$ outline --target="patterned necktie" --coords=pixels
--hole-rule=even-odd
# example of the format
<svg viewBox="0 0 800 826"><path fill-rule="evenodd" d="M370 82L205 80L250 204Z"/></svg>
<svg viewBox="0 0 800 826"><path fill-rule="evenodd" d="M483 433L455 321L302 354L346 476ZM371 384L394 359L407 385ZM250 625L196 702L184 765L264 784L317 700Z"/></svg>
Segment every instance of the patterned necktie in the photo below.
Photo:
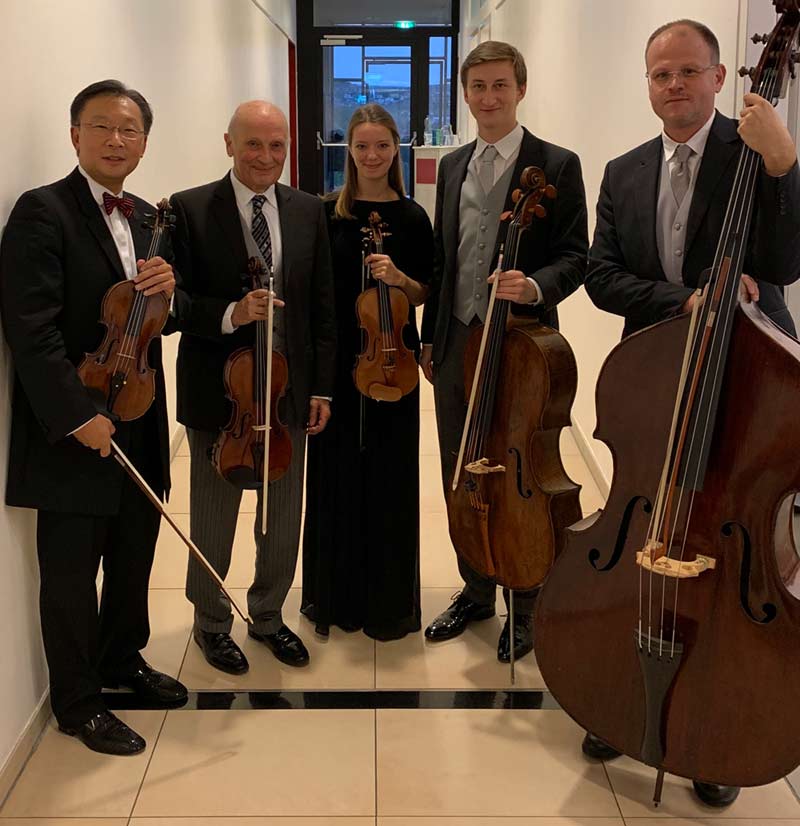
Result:
<svg viewBox="0 0 800 826"><path fill-rule="evenodd" d="M268 224L262 208L265 201L267 200L265 195L255 195L252 199L253 211L252 216L251 231L254 239L261 253L268 272L271 272L273 268L272 247L271 237Z"/></svg>
<svg viewBox="0 0 800 826"><path fill-rule="evenodd" d="M496 147L492 145L487 145L484 150L480 158L479 175L479 179L486 195L490 193L494 186L495 171L494 166L494 162L498 154Z"/></svg>
<svg viewBox="0 0 800 826"><path fill-rule="evenodd" d="M686 144L681 144L676 147L670 175L670 184L679 209L682 202L689 188L690 182L690 173L688 161L693 153L692 148Z"/></svg>
<svg viewBox="0 0 800 826"><path fill-rule="evenodd" d="M134 210L134 202L132 198L128 196L120 198L114 196L107 192L103 192L103 205L106 213L110 216L116 207L128 220L132 217Z"/></svg>

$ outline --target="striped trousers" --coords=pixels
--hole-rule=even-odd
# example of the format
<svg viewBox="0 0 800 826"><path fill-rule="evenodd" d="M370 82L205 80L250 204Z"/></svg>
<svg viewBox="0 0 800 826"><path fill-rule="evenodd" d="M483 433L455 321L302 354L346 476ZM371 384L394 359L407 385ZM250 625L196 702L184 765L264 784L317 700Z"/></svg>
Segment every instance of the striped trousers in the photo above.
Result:
<svg viewBox="0 0 800 826"><path fill-rule="evenodd" d="M258 489L258 506L254 515L255 565L254 580L247 593L248 612L254 621L253 631L266 634L275 633L283 623L282 607L294 577L300 537L306 436L304 428L288 425L293 451L290 467L282 478L270 484L267 508L268 533L261 535L261 513L262 491ZM216 433L187 428L191 459L190 484L190 536L223 580L228 574L242 491L220 477L211 462L208 453L217 437ZM201 566L190 555L188 567L186 594L195 607L194 621L197 628L208 632L229 633L234 622L229 600L221 593Z"/></svg>

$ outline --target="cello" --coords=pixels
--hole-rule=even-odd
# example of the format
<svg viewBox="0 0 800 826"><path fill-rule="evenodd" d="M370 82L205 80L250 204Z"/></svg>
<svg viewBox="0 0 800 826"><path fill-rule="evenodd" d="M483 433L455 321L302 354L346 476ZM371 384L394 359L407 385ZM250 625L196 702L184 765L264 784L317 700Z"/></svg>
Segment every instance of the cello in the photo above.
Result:
<svg viewBox="0 0 800 826"><path fill-rule="evenodd" d="M791 531L792 501L800 486L800 441L795 416L800 402L800 344L777 327L756 305L737 301L762 158L743 144L722 230L703 300L695 302L692 312L660 322L625 339L608 356L597 381L597 437L608 444L614 457L614 476L606 507L568 529L566 545L537 600L535 653L541 672L556 700L574 720L615 749L656 769L655 804L660 802L665 771L701 782L734 787L767 784L790 773L800 761L800 566ZM752 77L752 91L775 104L793 67L800 20L798 2L775 1L780 17L767 43Z"/></svg>
<svg viewBox="0 0 800 826"><path fill-rule="evenodd" d="M510 631L513 640L513 590L529 590L542 583L562 545L565 528L580 518L579 487L568 478L561 462L558 443L562 427L570 426L570 411L577 389L577 370L573 352L563 335L535 320L510 316L511 301L496 299L497 280L490 295L485 325L474 328L465 348L464 373L468 407L452 485L445 491L450 535L458 554L476 571L509 589ZM516 269L520 240L533 218L544 218L547 210L540 201L557 197L555 187L547 184L541 168L527 167L521 175L521 188L513 193L514 206L496 269ZM513 643L511 647L512 683L514 674Z"/></svg>

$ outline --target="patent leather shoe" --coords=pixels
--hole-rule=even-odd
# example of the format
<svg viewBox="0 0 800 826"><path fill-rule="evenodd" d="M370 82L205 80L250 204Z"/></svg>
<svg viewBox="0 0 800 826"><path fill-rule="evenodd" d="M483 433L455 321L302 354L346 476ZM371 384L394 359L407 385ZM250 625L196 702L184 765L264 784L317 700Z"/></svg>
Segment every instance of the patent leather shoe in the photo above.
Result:
<svg viewBox="0 0 800 826"><path fill-rule="evenodd" d="M259 633L248 629L248 636L264 644L270 649L277 659L288 665L297 667L306 665L309 661L309 654L301 639L286 626L282 625L277 632L270 634Z"/></svg>
<svg viewBox="0 0 800 826"><path fill-rule="evenodd" d="M706 805L717 808L723 808L732 804L738 797L740 792L740 788L735 786L728 786L702 782L698 781L693 781L694 790L700 801Z"/></svg>
<svg viewBox="0 0 800 826"><path fill-rule="evenodd" d="M599 760L606 761L620 757L621 753L613 748L600 738L588 732L587 732L582 743L582 752L588 757Z"/></svg>
<svg viewBox="0 0 800 826"><path fill-rule="evenodd" d="M77 727L72 727L59 725L59 730L71 736L76 737L90 749L97 752L111 755L128 756L141 753L146 747L145 740L111 712L103 711L94 715Z"/></svg>
<svg viewBox="0 0 800 826"><path fill-rule="evenodd" d="M493 605L481 605L470 600L461 593L459 593L448 608L436 617L425 630L425 637L430 640L439 641L451 639L462 634L470 622L487 619L495 616L495 609Z"/></svg>
<svg viewBox="0 0 800 826"><path fill-rule="evenodd" d="M143 663L136 671L106 683L106 687L111 688L125 687L133 691L139 699L144 700L150 703L165 706L179 706L185 703L188 697L187 690L183 684L168 675L153 669L147 663Z"/></svg>
<svg viewBox="0 0 800 826"><path fill-rule="evenodd" d="M237 675L246 673L249 669L249 664L244 654L228 633L220 632L209 632L194 627L193 638L201 650L207 662L215 668L227 673Z"/></svg>
<svg viewBox="0 0 800 826"><path fill-rule="evenodd" d="M533 619L531 615L524 614L515 616L514 631L514 652L515 660L522 658L533 649ZM510 641L509 622L507 618L498 640L497 657L501 663L510 663Z"/></svg>

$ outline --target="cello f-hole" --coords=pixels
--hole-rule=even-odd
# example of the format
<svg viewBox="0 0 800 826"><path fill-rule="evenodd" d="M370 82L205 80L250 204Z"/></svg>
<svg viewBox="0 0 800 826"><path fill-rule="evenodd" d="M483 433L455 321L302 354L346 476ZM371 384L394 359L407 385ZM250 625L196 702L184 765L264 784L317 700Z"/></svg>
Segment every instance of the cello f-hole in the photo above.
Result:
<svg viewBox="0 0 800 826"><path fill-rule="evenodd" d="M516 457L516 480L517 490L521 498L526 499L530 499L533 493L529 487L523 492L522 467L522 458L520 452L517 448L509 448L508 453Z"/></svg>

